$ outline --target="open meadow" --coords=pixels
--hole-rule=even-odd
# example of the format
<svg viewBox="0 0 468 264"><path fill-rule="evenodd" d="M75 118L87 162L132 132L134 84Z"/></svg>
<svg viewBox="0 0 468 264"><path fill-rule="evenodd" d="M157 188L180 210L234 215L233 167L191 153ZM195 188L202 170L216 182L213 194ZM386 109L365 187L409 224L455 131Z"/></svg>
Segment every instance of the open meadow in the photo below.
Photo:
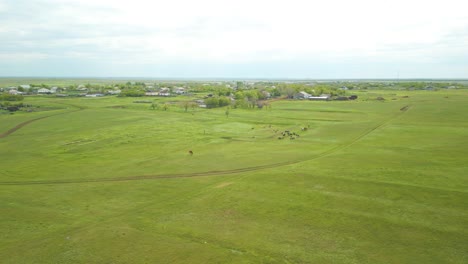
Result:
<svg viewBox="0 0 468 264"><path fill-rule="evenodd" d="M418 91L373 90L357 92L359 99L355 101L331 101L279 100L262 109L216 109L191 108L186 111L175 98L157 98L157 102L168 101L169 109L152 109L149 103L134 103L135 98L109 96L94 98L58 98L50 96L26 96L23 102L39 107L37 111L0 115L0 262L7 263L364 263L468 263L468 90ZM381 95L386 101L373 100Z"/></svg>

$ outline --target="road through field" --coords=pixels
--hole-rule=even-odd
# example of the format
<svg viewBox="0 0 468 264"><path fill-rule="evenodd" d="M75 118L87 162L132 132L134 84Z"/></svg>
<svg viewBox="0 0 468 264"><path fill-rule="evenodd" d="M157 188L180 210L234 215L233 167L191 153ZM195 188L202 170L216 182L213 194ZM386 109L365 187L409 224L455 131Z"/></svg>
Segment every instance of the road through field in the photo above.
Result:
<svg viewBox="0 0 468 264"><path fill-rule="evenodd" d="M78 179L56 180L19 181L9 182L0 182L0 185L35 185L58 184L87 183L98 182L107 182L126 181L143 180L158 179L179 178L201 177L212 176L220 176L267 169L289 165L296 164L302 162L319 159L332 154L338 151L348 147L354 144L366 136L383 127L397 118L400 117L408 111L412 106L405 106L396 114L375 126L370 128L347 143L336 146L317 155L306 159L296 160L250 167L241 168L229 170L213 171L200 172L192 173L172 174L146 175L121 177L105 178ZM76 111L83 110L83 107L78 110L73 110Z"/></svg>
<svg viewBox="0 0 468 264"><path fill-rule="evenodd" d="M62 103L58 103L61 104L75 107L79 108L78 109L66 112L61 113L57 113L50 115L45 116L29 120L21 123L12 128L1 134L0 135L0 139L8 136L27 125L28 125L36 121L54 116L80 111L85 109L85 108L80 106L67 104Z"/></svg>

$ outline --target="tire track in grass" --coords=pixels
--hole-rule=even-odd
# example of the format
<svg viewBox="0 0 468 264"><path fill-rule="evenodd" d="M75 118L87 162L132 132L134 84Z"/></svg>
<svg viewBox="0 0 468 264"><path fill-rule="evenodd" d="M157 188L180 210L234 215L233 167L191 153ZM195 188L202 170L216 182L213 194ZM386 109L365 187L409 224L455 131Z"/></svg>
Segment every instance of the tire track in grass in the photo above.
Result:
<svg viewBox="0 0 468 264"><path fill-rule="evenodd" d="M84 110L85 108L81 106L74 105L61 103L59 103L57 104L62 104L70 106L77 107L78 109L70 111L60 113L56 113L51 115L44 116L32 119L21 123L12 128L1 134L0 135L0 139L8 136L27 125L28 125L36 121L47 118L59 115L71 113Z"/></svg>
<svg viewBox="0 0 468 264"><path fill-rule="evenodd" d="M0 133L0 138L2 138L6 137L20 129L25 126L33 122L50 117L51 115L47 116L45 116L29 120L21 123L12 128L1 134Z"/></svg>
<svg viewBox="0 0 468 264"><path fill-rule="evenodd" d="M59 184L97 183L112 182L146 180L157 179L184 178L231 175L241 173L274 168L319 159L335 153L354 144L363 138L377 130L385 126L397 118L400 117L408 111L412 106L406 106L401 112L391 117L378 125L367 130L347 143L334 147L310 158L270 164L227 170L211 171L191 173L169 174L150 175L130 176L123 177L101 178L79 179L55 180L22 181L0 182L0 185L36 185ZM85 108L81 108L75 111L83 110Z"/></svg>

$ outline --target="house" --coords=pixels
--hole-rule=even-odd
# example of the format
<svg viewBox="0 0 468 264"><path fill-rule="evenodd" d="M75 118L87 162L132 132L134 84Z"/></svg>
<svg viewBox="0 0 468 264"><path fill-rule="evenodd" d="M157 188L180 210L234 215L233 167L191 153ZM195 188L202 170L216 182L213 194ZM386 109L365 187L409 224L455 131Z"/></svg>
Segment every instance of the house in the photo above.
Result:
<svg viewBox="0 0 468 264"><path fill-rule="evenodd" d="M52 92L48 89L46 88L42 88L38 90L37 93L40 94L49 94Z"/></svg>
<svg viewBox="0 0 468 264"><path fill-rule="evenodd" d="M99 94L86 94L85 97L101 97L105 95L101 94L97 93Z"/></svg>
<svg viewBox="0 0 468 264"><path fill-rule="evenodd" d="M175 93L180 95L181 94L186 94L186 92L185 88L181 87L176 87L175 89Z"/></svg>
<svg viewBox="0 0 468 264"><path fill-rule="evenodd" d="M20 85L19 87L23 88L24 89L29 89L32 87L29 85Z"/></svg>
<svg viewBox="0 0 468 264"><path fill-rule="evenodd" d="M13 89L9 91L9 94L12 95L19 95L23 93L21 92L20 92L14 89Z"/></svg>
<svg viewBox="0 0 468 264"><path fill-rule="evenodd" d="M295 99L307 99L313 95L307 93L307 92L302 91L300 92L295 95L294 96Z"/></svg>
<svg viewBox="0 0 468 264"><path fill-rule="evenodd" d="M159 92L149 92L145 93L145 95L152 96L158 96L169 97L171 95L170 92L170 88L164 87L160 89Z"/></svg>
<svg viewBox="0 0 468 264"><path fill-rule="evenodd" d="M322 101L326 101L330 100L331 96L332 95L327 94L323 94L319 96L312 96L308 98L309 100Z"/></svg>
<svg viewBox="0 0 468 264"><path fill-rule="evenodd" d="M266 92L265 90L261 92L266 99L272 98L271 97L271 93L267 91Z"/></svg>
<svg viewBox="0 0 468 264"><path fill-rule="evenodd" d="M113 95L117 95L121 93L121 90L119 89L115 90L111 90L107 91L108 94Z"/></svg>
<svg viewBox="0 0 468 264"><path fill-rule="evenodd" d="M87 89L86 86L82 84L78 85L78 86L76 90L79 91L88 91L88 87Z"/></svg>

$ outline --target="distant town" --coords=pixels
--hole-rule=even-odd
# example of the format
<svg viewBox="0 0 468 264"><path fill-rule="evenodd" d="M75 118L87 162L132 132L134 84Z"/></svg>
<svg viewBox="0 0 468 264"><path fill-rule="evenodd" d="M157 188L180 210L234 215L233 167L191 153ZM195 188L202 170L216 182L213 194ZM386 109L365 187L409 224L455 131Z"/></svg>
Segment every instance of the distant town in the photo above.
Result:
<svg viewBox="0 0 468 264"><path fill-rule="evenodd" d="M12 95L46 95L60 97L74 96L79 97L95 97L108 96L141 97L145 96L150 97L156 96L163 97L191 95L202 92L212 92L217 95L231 96L233 98L238 97L242 91L258 90L257 97L261 99L268 99L274 97L285 96L291 99L325 100L338 99L343 96L357 90L384 89L409 90L423 90L456 89L468 88L468 83L453 81L449 82L405 81L311 81L287 81L281 82L259 81L220 81L202 82L198 81L184 82L147 82L131 81L119 83L105 82L100 83L89 82L78 84L67 84L57 85L46 83L40 83L0 86L0 92Z"/></svg>

